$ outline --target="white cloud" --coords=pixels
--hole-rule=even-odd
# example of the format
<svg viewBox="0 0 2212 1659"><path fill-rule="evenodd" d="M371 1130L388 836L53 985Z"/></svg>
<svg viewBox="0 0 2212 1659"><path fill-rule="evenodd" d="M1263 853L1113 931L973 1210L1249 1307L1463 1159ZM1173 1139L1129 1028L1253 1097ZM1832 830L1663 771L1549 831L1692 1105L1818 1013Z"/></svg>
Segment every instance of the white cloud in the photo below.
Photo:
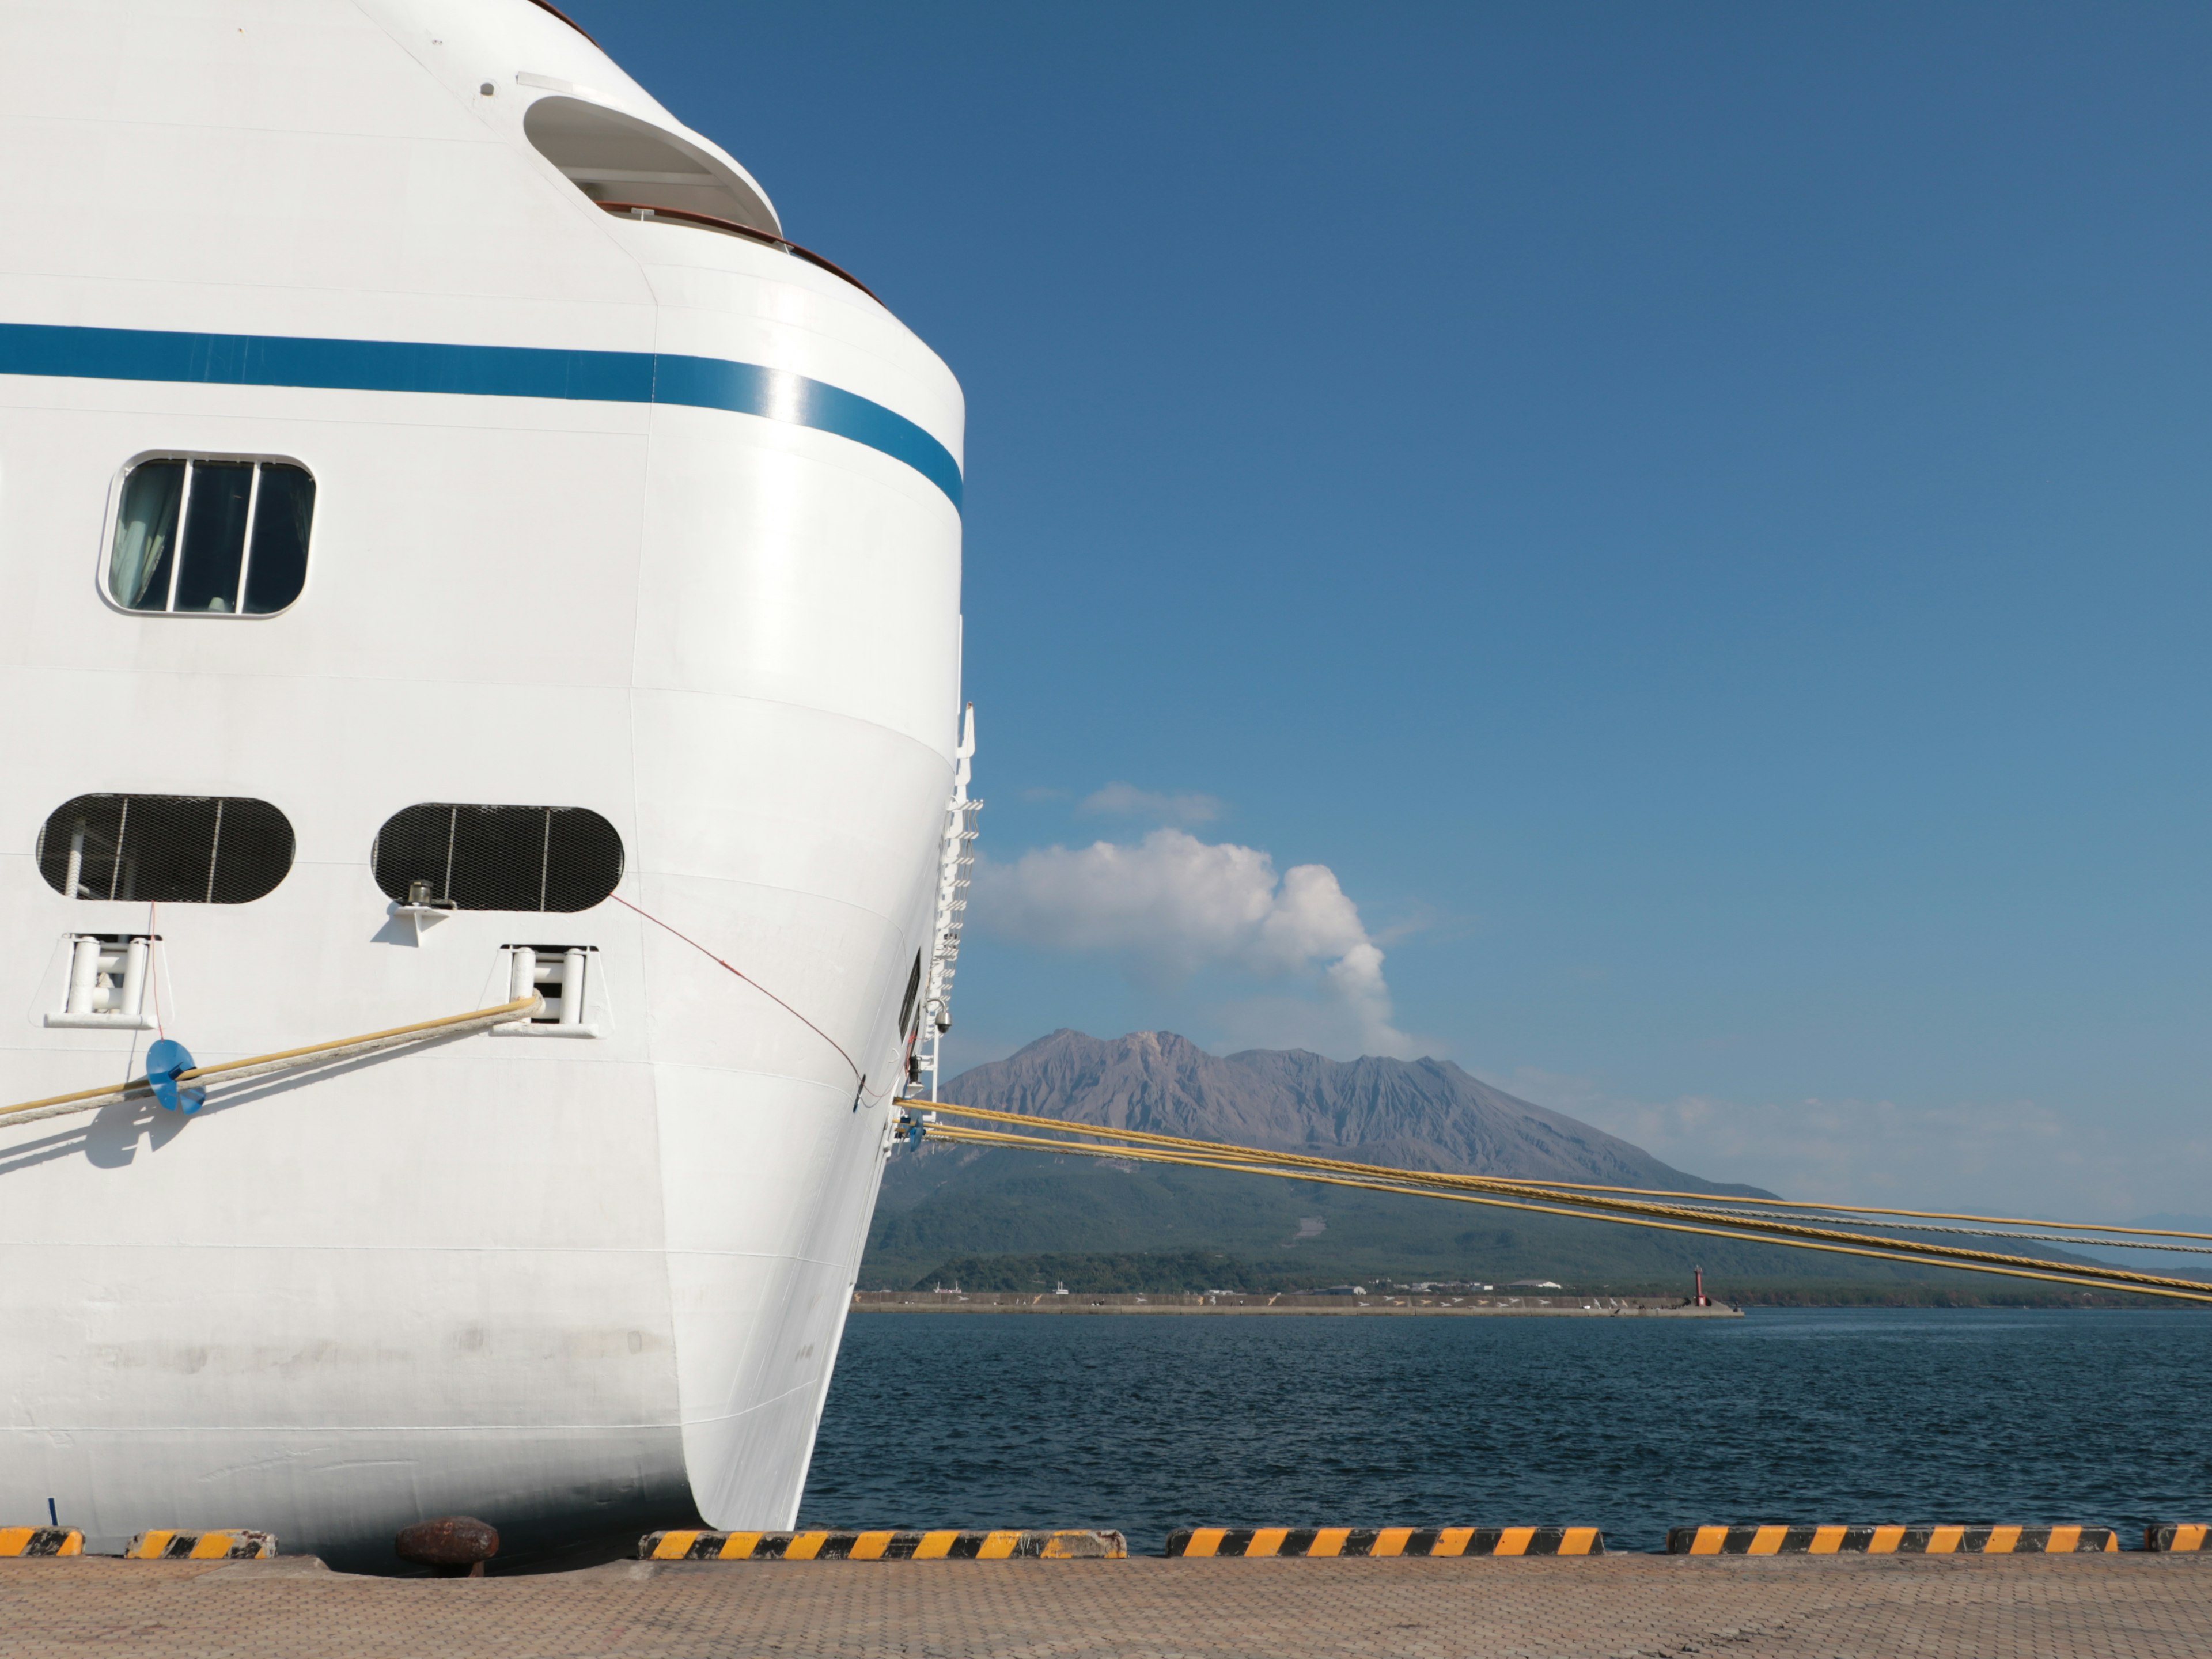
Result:
<svg viewBox="0 0 2212 1659"><path fill-rule="evenodd" d="M1523 1068L1507 1085L1512 1091L1588 1121L1644 1147L1668 1163L1708 1178L1747 1182L1801 1200L2050 1216L2063 1219L2120 1220L2201 1192L2212 1170L2212 1135L2168 1146L2155 1170L2146 1167L2139 1146L2122 1145L2069 1114L2027 1100L1907 1108L1894 1102L1821 1099L1746 1103L1692 1095L1656 1104L1611 1095L1590 1080Z"/></svg>
<svg viewBox="0 0 2212 1659"><path fill-rule="evenodd" d="M1087 848L1032 849L1010 866L978 862L974 908L979 925L1002 936L1054 950L1111 955L1133 975L1153 981L1181 981L1203 970L1224 969L1263 979L1310 975L1349 1021L1361 1053L1406 1056L1414 1042L1393 1026L1382 956L1332 871L1321 864L1294 866L1279 875L1267 852L1231 843L1206 843L1179 829L1162 828L1133 846L1099 842Z"/></svg>
<svg viewBox="0 0 2212 1659"><path fill-rule="evenodd" d="M1169 794L1142 790L1125 781L1115 781L1093 793L1078 805L1079 813L1147 818L1158 823L1183 826L1212 822L1224 814L1224 804L1217 798L1205 793Z"/></svg>

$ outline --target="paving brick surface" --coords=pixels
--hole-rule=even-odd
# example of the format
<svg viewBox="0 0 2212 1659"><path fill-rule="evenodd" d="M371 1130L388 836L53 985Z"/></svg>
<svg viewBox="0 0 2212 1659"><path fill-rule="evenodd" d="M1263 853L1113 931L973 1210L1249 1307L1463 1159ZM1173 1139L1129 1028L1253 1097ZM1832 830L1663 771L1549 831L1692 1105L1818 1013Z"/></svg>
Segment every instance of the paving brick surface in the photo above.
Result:
<svg viewBox="0 0 2212 1659"><path fill-rule="evenodd" d="M298 1659L301 1656L689 1659L757 1655L795 1659L896 1655L906 1659L1321 1659L1321 1656L1594 1659L2199 1659L2212 1655L2212 1558L2134 1554L2118 1557L1750 1559L1618 1555L1590 1559L1538 1559L731 1565L624 1564L556 1576L394 1581L328 1573L312 1562L0 1561L0 1654L12 1659L157 1655L167 1659Z"/></svg>

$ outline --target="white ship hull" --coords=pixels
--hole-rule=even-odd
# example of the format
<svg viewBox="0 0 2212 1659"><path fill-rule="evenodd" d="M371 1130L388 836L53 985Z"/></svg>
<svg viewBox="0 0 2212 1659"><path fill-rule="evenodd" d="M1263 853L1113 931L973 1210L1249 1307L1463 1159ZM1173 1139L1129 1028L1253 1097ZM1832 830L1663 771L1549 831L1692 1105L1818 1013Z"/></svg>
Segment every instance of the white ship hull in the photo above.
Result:
<svg viewBox="0 0 2212 1659"><path fill-rule="evenodd" d="M564 22L523 0L70 1L0 6L0 1103L121 1082L165 1032L205 1065L501 1003L514 944L590 949L589 1037L479 1034L225 1091L189 1119L147 1100L0 1129L0 1524L59 1519L100 1540L157 1526L258 1526L294 1548L374 1562L411 1521L465 1511L525 1547L688 1518L736 1528L792 1523L842 1331L914 1019L901 1013L914 962L930 955L958 707L961 394L943 365L875 301L829 270L736 234L607 214L525 135L527 106L559 97L678 135L736 200L749 183ZM149 455L282 459L312 472L317 493L304 591L279 615L139 615L118 605L106 575L125 470ZM416 802L588 807L619 831L626 865L616 896L574 915L468 909L412 919L376 884L370 856L380 824ZM281 808L297 836L289 874L251 903L64 897L33 854L49 813L100 793L256 799ZM73 935L156 936L147 1030L65 1025Z"/></svg>

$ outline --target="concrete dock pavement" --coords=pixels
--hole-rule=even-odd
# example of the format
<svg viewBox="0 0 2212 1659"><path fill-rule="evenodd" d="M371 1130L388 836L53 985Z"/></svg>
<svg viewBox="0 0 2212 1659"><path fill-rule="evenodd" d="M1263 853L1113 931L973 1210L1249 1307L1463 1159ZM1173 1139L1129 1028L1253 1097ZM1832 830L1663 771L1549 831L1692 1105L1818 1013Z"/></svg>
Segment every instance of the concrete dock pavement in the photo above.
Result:
<svg viewBox="0 0 2212 1659"><path fill-rule="evenodd" d="M2085 1557L1690 1558L1623 1553L1589 1559L730 1564L626 1562L566 1574L409 1581L337 1575L301 1558L262 1562L43 1560L0 1562L0 1654L9 1659L155 1655L166 1658L527 1659L589 1654L622 1659L928 1656L930 1659L1155 1659L1165 1654L1218 1659L1621 1659L1722 1656L1740 1659L2198 1659L2212 1651L2212 1558L2134 1553Z"/></svg>

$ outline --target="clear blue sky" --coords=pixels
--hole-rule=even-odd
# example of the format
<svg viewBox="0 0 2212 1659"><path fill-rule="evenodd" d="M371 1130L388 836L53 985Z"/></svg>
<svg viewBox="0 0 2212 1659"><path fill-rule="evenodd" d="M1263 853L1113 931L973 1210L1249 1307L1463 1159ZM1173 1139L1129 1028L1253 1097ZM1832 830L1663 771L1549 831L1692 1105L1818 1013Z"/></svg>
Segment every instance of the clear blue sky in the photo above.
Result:
<svg viewBox="0 0 2212 1659"><path fill-rule="evenodd" d="M1328 976L1346 947L1341 914L1303 945L1188 933L1169 949L1107 888L1127 877L1184 916L1180 880L1247 882L1224 844L1291 866L1326 865L1386 961L1389 1029L1492 1080L1622 1130L1702 1172L1814 1188L2124 1212L2207 1207L2212 926L2205 753L2211 438L2212 9L2177 6L745 6L576 0L571 9L644 84L757 173L797 239L856 271L951 363L969 397L966 667L981 725L987 881L959 981L956 1062L1000 1054L1060 1024L1357 1051L1378 1009Z"/></svg>

